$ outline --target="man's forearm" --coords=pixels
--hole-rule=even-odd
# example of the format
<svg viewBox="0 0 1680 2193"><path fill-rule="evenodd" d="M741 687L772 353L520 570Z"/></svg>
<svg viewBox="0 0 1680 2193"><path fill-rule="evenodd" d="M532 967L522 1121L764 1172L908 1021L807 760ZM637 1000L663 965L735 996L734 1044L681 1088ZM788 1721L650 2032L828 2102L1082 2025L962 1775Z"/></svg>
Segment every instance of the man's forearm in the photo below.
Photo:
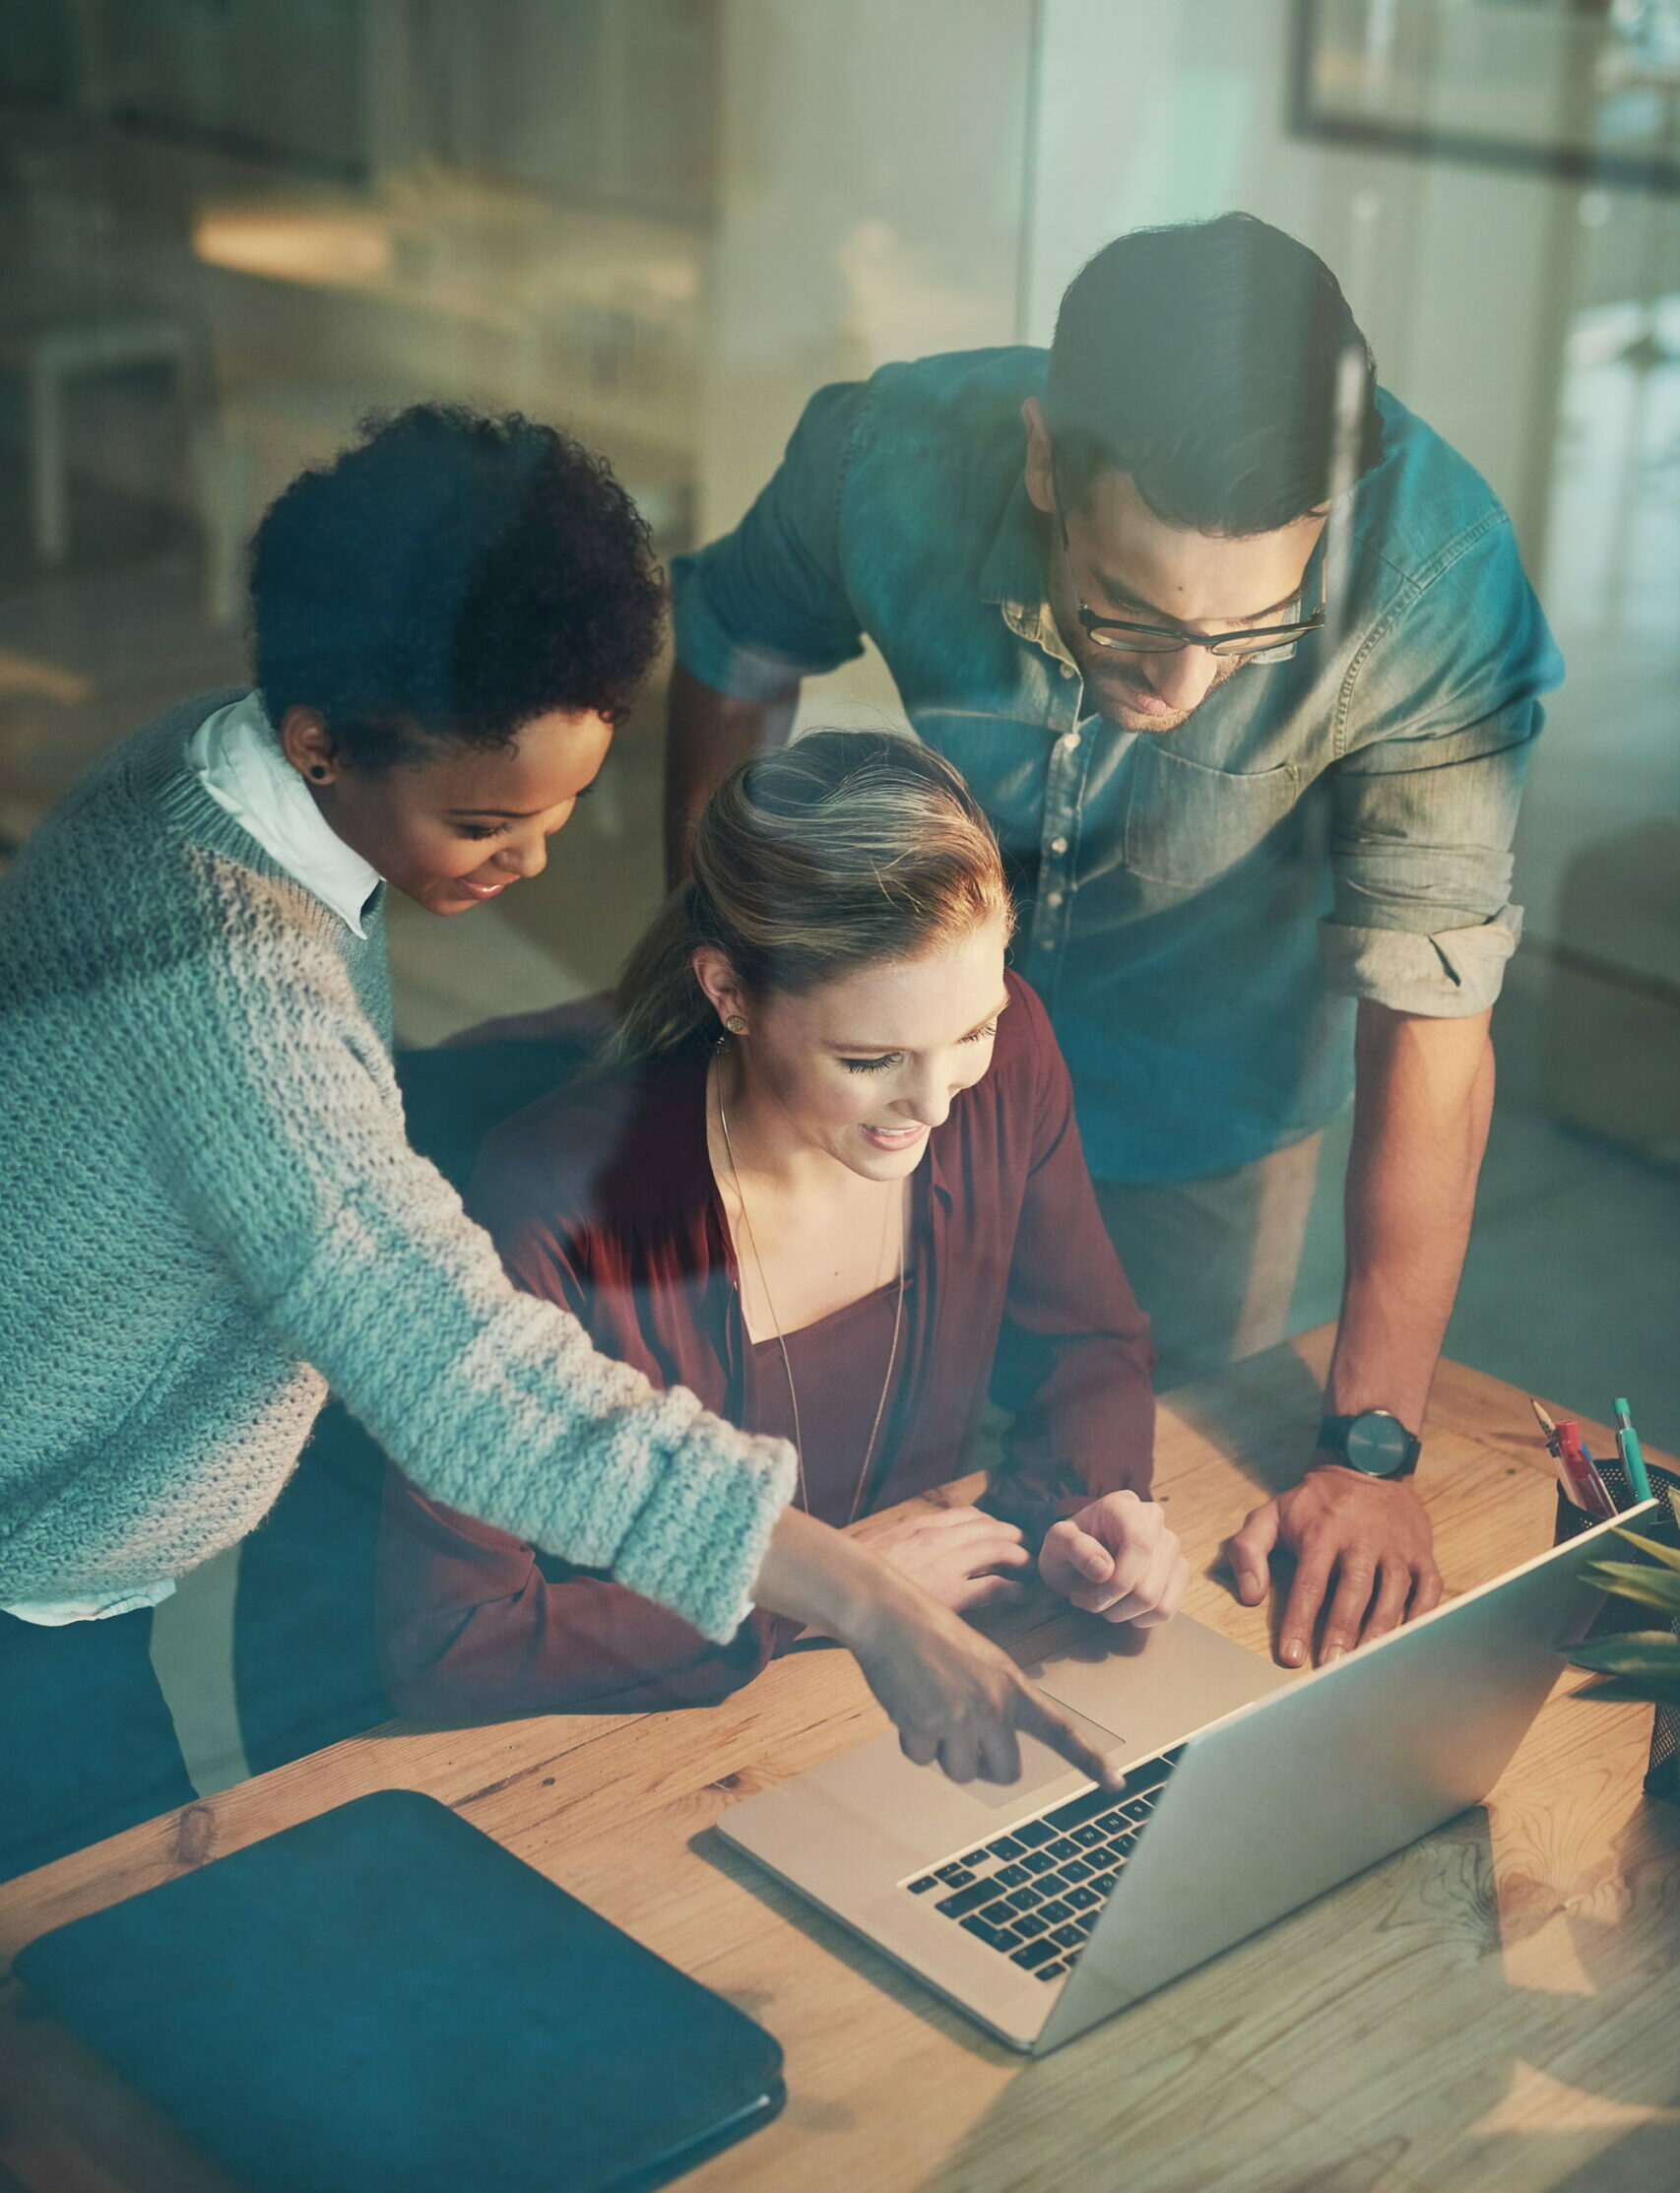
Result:
<svg viewBox="0 0 1680 2193"><path fill-rule="evenodd" d="M1340 1415L1375 1407L1390 1411L1415 1432L1421 1427L1434 1371L1459 1281L1494 1095L1494 1059L1486 1014L1463 1020L1435 1020L1395 1013L1367 1001L1360 1004L1355 1128L1346 1185L1347 1268L1339 1329L1326 1391L1326 1409Z"/></svg>
<svg viewBox="0 0 1680 2193"><path fill-rule="evenodd" d="M688 847L694 824L712 791L739 761L787 742L800 698L797 682L761 702L721 695L678 665L673 672L669 696L666 764L666 851L668 883L674 885L687 876Z"/></svg>

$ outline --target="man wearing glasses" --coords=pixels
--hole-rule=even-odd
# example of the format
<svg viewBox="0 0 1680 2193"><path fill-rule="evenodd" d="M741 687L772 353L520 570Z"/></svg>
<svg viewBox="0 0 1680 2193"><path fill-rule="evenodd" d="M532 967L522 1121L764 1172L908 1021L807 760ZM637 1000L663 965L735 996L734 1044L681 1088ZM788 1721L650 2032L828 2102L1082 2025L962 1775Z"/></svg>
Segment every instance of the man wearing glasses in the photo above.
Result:
<svg viewBox="0 0 1680 2193"><path fill-rule="evenodd" d="M1521 919L1509 900L1512 833L1542 694L1563 671L1499 502L1466 462L1387 393L1329 268L1277 228L1236 216L1118 238L1085 267L1065 295L1051 352L1001 349L894 365L812 398L775 475L737 529L674 569L678 649L668 758L672 859L707 791L736 759L789 735L802 679L877 646L917 732L961 767L994 820L1022 899L1016 962L1047 1000L1074 1077L1081 1132L1106 1218L1157 1336L1167 1386L1285 1334L1324 1129L1354 1095L1342 1311L1318 1440L1300 1483L1255 1510L1229 1549L1241 1596L1263 1596L1273 1547L1295 1558L1278 1649L1286 1664L1326 1657L1434 1604L1442 1589L1413 1474L1430 1384L1457 1285L1492 1102L1491 1011Z"/></svg>

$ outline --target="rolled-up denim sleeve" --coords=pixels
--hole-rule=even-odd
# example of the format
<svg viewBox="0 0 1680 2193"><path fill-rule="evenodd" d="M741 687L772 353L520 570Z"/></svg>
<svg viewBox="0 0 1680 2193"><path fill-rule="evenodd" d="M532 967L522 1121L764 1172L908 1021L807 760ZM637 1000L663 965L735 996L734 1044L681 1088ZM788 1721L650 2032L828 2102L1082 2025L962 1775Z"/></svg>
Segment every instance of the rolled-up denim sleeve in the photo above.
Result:
<svg viewBox="0 0 1680 2193"><path fill-rule="evenodd" d="M677 655L683 668L714 691L748 700L764 699L804 677L834 669L862 653L862 630L844 580L840 546L841 504L858 418L869 384L844 383L820 389L806 408L778 469L736 529L695 553L674 559L672 581Z"/></svg>
<svg viewBox="0 0 1680 2193"><path fill-rule="evenodd" d="M1521 908L1511 903L1513 837L1533 743L1544 723L1539 695L1559 682L1563 665L1501 512L1444 550L1435 574L1396 609L1358 659L1339 699L1338 759L1331 769L1333 910L1321 929L1327 982L1333 990L1422 1016L1471 1016L1493 1004L1521 931Z"/></svg>

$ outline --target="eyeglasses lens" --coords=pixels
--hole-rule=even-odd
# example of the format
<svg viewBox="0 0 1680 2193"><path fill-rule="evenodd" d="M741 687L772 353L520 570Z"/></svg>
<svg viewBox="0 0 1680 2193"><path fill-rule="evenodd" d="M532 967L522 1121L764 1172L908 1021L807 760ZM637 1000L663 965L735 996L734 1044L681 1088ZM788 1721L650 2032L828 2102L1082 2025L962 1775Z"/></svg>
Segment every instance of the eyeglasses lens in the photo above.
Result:
<svg viewBox="0 0 1680 2193"><path fill-rule="evenodd" d="M1163 630L1113 624L1093 624L1086 627L1094 644L1108 651L1134 654L1170 653L1179 651L1187 642L1177 634ZM1291 643L1319 628L1317 620L1251 634L1220 635L1210 650L1218 657L1263 654Z"/></svg>

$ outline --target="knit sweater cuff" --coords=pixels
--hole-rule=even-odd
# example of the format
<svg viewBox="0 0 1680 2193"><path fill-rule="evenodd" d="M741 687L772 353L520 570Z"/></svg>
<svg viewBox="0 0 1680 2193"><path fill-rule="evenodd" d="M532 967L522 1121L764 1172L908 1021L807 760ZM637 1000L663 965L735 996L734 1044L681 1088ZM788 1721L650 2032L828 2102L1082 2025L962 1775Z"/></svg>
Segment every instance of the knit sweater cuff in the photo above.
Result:
<svg viewBox="0 0 1680 2193"><path fill-rule="evenodd" d="M714 1418L701 1414L660 1471L655 1487L625 1535L614 1570L614 1580L647 1597L676 1608L710 1641L723 1645L733 1637L752 1605L751 1592L778 1517L793 1496L796 1472L793 1449L785 1441L728 1430Z"/></svg>

